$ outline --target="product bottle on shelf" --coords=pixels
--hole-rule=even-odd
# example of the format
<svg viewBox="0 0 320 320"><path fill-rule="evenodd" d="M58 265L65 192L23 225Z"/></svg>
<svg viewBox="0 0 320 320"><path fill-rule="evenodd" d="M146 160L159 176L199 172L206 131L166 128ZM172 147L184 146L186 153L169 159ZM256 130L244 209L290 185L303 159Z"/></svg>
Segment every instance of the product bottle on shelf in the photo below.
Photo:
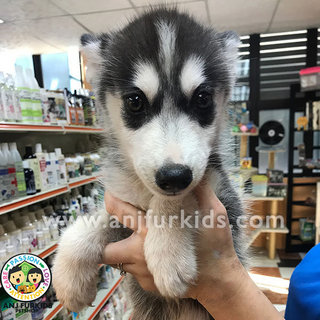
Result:
<svg viewBox="0 0 320 320"><path fill-rule="evenodd" d="M1 145L2 149L2 153L6 162L6 165L8 169L9 181L9 199L13 199L18 196L18 192L16 175L15 162L13 157L9 150L8 145L8 143L2 143Z"/></svg>
<svg viewBox="0 0 320 320"><path fill-rule="evenodd" d="M21 233L21 230L17 228L14 222L15 221L10 220L3 224L5 230L10 236L10 244L14 246L14 250L15 254L21 253L22 231Z"/></svg>
<svg viewBox="0 0 320 320"><path fill-rule="evenodd" d="M5 87L4 76L2 72L0 72L0 122L1 122L5 121L5 116L4 112L5 106Z"/></svg>
<svg viewBox="0 0 320 320"><path fill-rule="evenodd" d="M53 181L54 185L58 185L59 183L60 175L59 162L57 156L55 152L50 152L50 154L49 155L52 166L53 172Z"/></svg>
<svg viewBox="0 0 320 320"><path fill-rule="evenodd" d="M26 252L30 252L34 251L37 247L36 228L30 220L29 216L28 215L24 215L19 218L19 220L15 220L19 223L19 227L21 228L22 232L22 239L28 239L27 245Z"/></svg>
<svg viewBox="0 0 320 320"><path fill-rule="evenodd" d="M16 172L17 183L18 193L19 196L25 196L26 194L26 187L24 170L23 166L22 159L17 149L17 146L15 142L11 143L10 144L10 151L13 158Z"/></svg>
<svg viewBox="0 0 320 320"><path fill-rule="evenodd" d="M14 85L14 80L12 76L13 75L7 75L6 78L6 94L7 102L6 100L7 105L9 108L10 120L8 120L13 122L20 121L21 121L21 109L19 113L19 105L17 105L16 101L16 97L15 95L16 93Z"/></svg>
<svg viewBox="0 0 320 320"><path fill-rule="evenodd" d="M69 110L69 114L70 124L72 125L76 125L78 124L77 119L76 104L76 100L74 96L72 95L70 99Z"/></svg>
<svg viewBox="0 0 320 320"><path fill-rule="evenodd" d="M0 200L1 202L9 200L10 198L9 189L10 191L9 185L10 187L10 179L7 164L7 160L0 147Z"/></svg>
<svg viewBox="0 0 320 320"><path fill-rule="evenodd" d="M42 117L43 123L47 124L51 122L50 115L50 105L47 94L46 90L44 88L40 88L40 94L42 113Z"/></svg>
<svg viewBox="0 0 320 320"><path fill-rule="evenodd" d="M42 151L42 145L39 143L37 143L35 147L36 153L35 151L35 156L37 157L39 164L40 168L41 180L41 190L43 191L47 189L48 189L47 183L47 179L46 162L45 155Z"/></svg>
<svg viewBox="0 0 320 320"><path fill-rule="evenodd" d="M26 194L28 195L32 195L36 193L37 192L36 190L34 174L33 170L30 168L29 164L29 160L24 160L23 163L24 172L26 185Z"/></svg>
<svg viewBox="0 0 320 320"><path fill-rule="evenodd" d="M64 155L62 153L61 148L55 148L55 152L57 157L59 168L59 184L64 185L67 183L66 163Z"/></svg>
<svg viewBox="0 0 320 320"><path fill-rule="evenodd" d="M77 96L76 101L77 101L76 106L77 123L79 125L83 125L85 124L84 115L83 107L82 98L81 96Z"/></svg>
<svg viewBox="0 0 320 320"><path fill-rule="evenodd" d="M33 71L30 69L26 69L26 74L29 86L31 93L32 105L32 109L33 123L38 124L42 124L43 119L42 118L42 111L40 93L40 88L37 81L34 76Z"/></svg>
<svg viewBox="0 0 320 320"><path fill-rule="evenodd" d="M49 153L48 153L45 151L44 153L46 161L46 170L47 184L48 188L52 188L55 185L54 180L54 171L50 158Z"/></svg>
<svg viewBox="0 0 320 320"><path fill-rule="evenodd" d="M1 98L3 106L3 119L4 121L13 122L15 119L14 108L11 95L8 88L5 76L4 76L3 72L0 72L0 82L1 94Z"/></svg>
<svg viewBox="0 0 320 320"><path fill-rule="evenodd" d="M16 115L16 121L21 123L22 121L22 112L21 107L19 94L20 92L17 88L16 83L16 79L14 79L13 82L13 96L15 109Z"/></svg>
<svg viewBox="0 0 320 320"><path fill-rule="evenodd" d="M33 122L33 118L32 113L33 113L32 108L31 93L28 87L28 86L25 74L23 69L21 66L15 65L16 77L16 90L17 92L21 110L21 121L24 123L31 123Z"/></svg>
<svg viewBox="0 0 320 320"><path fill-rule="evenodd" d="M28 160L29 163L28 168L32 169L33 173L34 173L34 177L36 189L37 192L40 192L42 190L41 177L40 167L39 162L36 156L33 154L31 146L26 146L25 151L26 153L23 158L24 160Z"/></svg>

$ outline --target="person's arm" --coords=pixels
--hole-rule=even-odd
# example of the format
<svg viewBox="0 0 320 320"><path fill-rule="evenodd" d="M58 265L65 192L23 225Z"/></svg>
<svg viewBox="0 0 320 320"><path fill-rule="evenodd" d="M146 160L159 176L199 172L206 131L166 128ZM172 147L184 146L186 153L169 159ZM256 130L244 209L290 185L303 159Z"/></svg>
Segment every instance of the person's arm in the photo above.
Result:
<svg viewBox="0 0 320 320"><path fill-rule="evenodd" d="M224 277L218 280L213 276L209 274L207 276L207 285L202 287L201 294L196 298L212 316L217 320L223 319L234 320L269 320L284 319L271 303L258 287L257 287L238 260L226 273ZM215 290L211 290L214 286Z"/></svg>
<svg viewBox="0 0 320 320"><path fill-rule="evenodd" d="M214 228L203 228L200 233L199 252L199 276L196 285L190 288L185 297L197 299L216 320L270 320L283 319L270 302L254 283L240 262L234 250L226 209L208 186L197 187L196 193L202 213L214 209ZM157 291L153 281L153 277L149 271L144 257L143 246L147 230L144 220L139 225L138 210L130 204L121 201L106 192L105 199L107 211L115 216L121 223L125 222L124 216L131 216L131 226L126 225L135 231L129 238L118 242L109 244L104 251L103 263L113 265L123 263L124 270L134 275L143 289L150 291ZM226 222L221 228L216 225L222 221Z"/></svg>

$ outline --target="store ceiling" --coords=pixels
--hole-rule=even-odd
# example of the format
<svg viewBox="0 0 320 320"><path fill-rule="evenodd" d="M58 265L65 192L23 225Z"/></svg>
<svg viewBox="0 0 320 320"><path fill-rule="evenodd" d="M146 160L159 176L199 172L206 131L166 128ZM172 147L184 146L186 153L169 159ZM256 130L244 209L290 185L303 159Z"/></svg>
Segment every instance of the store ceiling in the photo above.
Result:
<svg viewBox="0 0 320 320"><path fill-rule="evenodd" d="M0 0L0 19L4 20L4 24L0 24L0 53L9 50L13 50L23 53L42 53L66 51L71 46L78 46L79 37L85 32L98 32L107 31L120 26L129 18L142 11L150 4L158 4L162 0ZM196 0L192 1L180 0L171 1L167 0L167 3L176 3L179 8L189 11L202 21L210 24L219 30L232 29L243 35L254 33L263 33L296 30L320 26L320 0Z"/></svg>

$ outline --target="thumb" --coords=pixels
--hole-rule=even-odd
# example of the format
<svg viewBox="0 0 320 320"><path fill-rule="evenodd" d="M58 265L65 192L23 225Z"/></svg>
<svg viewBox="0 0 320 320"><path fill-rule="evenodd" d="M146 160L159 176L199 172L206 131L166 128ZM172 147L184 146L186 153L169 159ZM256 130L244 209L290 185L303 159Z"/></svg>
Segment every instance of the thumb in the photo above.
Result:
<svg viewBox="0 0 320 320"><path fill-rule="evenodd" d="M132 236L130 236L130 237L120 241L111 243L106 246L103 251L102 260L103 264L114 265L122 263L132 263L132 251L133 253L132 246L134 240Z"/></svg>

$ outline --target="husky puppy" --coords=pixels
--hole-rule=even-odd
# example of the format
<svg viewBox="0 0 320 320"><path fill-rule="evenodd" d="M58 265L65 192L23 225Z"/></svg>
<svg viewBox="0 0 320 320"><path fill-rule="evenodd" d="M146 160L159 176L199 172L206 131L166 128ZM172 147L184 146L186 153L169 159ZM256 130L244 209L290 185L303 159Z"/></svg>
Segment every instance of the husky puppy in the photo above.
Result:
<svg viewBox="0 0 320 320"><path fill-rule="evenodd" d="M235 70L238 54L239 37L231 32L219 33L198 23L188 15L173 9L159 8L150 10L132 21L124 28L116 32L81 36L82 50L88 60L88 75L96 91L98 103L102 109L106 141L102 159L103 165L103 184L113 195L146 211L153 217L180 215L181 208L191 216L199 208L192 190L204 178L210 181L213 189L226 208L232 228L235 249L241 261L245 264L245 247L243 233L236 223L236 219L243 215L243 207L236 190L232 185L227 174L226 150L228 142L222 135L226 127L226 104L235 79ZM188 299L182 299L190 284L195 283L197 278L197 231L193 228L182 228L178 217L170 228L149 225L144 247L146 261L160 294L145 292L134 279L128 275L134 320L195 320L210 319L209 315L198 302ZM92 303L96 294L97 264L101 263L103 249L108 243L128 237L132 233L128 228L114 229L107 227L110 219L102 209L99 224L92 227L80 219L68 229L61 238L53 269L53 282L59 301L72 311L78 311Z"/></svg>

